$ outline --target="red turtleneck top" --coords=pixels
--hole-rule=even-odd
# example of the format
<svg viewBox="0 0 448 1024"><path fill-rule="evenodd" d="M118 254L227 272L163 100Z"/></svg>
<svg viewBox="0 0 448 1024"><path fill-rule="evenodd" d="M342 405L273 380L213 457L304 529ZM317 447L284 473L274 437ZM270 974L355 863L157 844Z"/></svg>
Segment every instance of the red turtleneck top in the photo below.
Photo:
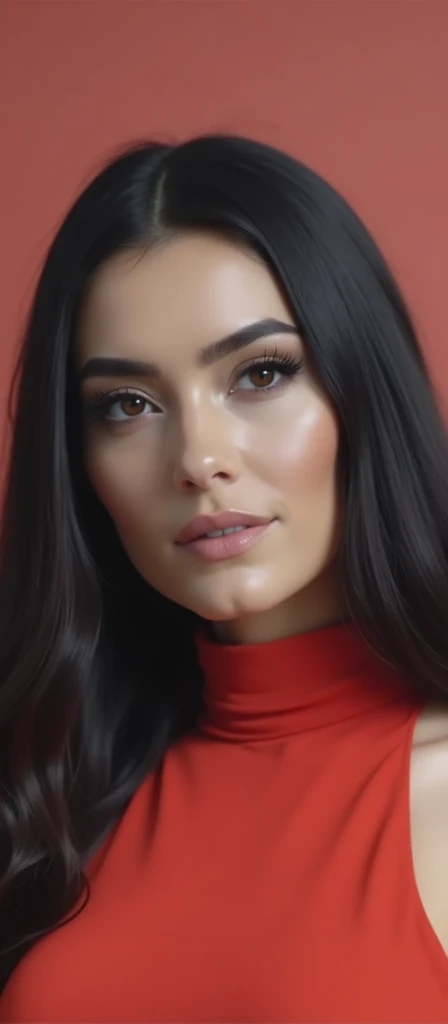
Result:
<svg viewBox="0 0 448 1024"><path fill-rule="evenodd" d="M0 1022L136 1024L140 1022L222 1024L252 1022L371 1024L448 1022L448 960L425 914L413 874L409 808L410 755L414 728L422 706L412 694L412 683L385 666L364 644L353 626L345 624L255 646L223 646L198 636L198 652L205 675L205 710L195 731L168 751L159 770L144 780L121 819L88 866L92 897L79 917L37 942L14 970L0 1000Z"/></svg>

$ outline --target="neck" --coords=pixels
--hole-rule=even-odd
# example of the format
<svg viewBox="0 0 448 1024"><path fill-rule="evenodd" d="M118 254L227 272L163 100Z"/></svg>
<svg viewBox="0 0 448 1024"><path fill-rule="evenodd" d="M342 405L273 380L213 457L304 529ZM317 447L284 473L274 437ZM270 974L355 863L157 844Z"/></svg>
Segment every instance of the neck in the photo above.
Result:
<svg viewBox="0 0 448 1024"><path fill-rule="evenodd" d="M315 628L270 642L242 645L220 644L198 633L196 637L197 653L204 681L202 710L197 724L198 730L216 739L234 742L274 741L310 732L315 742L316 730L326 728L352 729L361 716L405 714L415 705L414 683L383 660L365 640L356 623L343 623L323 628Z"/></svg>

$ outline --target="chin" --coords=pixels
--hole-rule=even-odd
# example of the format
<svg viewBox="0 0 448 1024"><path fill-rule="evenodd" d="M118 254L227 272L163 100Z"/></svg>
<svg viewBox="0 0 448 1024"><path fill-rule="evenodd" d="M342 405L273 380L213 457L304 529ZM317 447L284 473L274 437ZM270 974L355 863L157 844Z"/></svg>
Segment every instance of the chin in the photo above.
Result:
<svg viewBox="0 0 448 1024"><path fill-rule="evenodd" d="M211 622L221 622L232 621L268 612L281 603L284 596L266 592L266 587L256 594L253 589L247 590L243 587L236 590L231 590L226 594L222 592L214 594L201 594L199 600L189 603L189 608L202 618Z"/></svg>

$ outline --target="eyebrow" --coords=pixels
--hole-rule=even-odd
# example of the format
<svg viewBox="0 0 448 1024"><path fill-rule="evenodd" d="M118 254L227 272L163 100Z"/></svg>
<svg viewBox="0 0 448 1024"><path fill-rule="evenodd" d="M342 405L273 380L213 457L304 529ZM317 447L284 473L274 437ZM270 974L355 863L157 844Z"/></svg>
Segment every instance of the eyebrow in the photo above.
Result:
<svg viewBox="0 0 448 1024"><path fill-rule="evenodd" d="M267 318L248 325L219 340L200 349L196 358L196 365L206 367L262 338L278 334L299 334L295 326L274 318ZM160 371L157 365L144 361L118 357L98 357L88 360L81 370L78 376L79 383L88 378L97 377L130 376L146 376L156 378L160 376Z"/></svg>

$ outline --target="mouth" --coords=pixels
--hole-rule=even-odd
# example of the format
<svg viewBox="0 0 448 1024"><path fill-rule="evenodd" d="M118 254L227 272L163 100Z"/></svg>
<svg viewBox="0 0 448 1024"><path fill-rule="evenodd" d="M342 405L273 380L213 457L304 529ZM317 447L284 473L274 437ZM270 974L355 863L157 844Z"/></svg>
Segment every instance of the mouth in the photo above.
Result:
<svg viewBox="0 0 448 1024"><path fill-rule="evenodd" d="M252 522L247 524L239 523L219 528L210 529L198 534L198 527L193 527L197 534L184 542L178 542L185 552L205 561L216 561L236 557L249 551L266 533L270 528L275 520L263 520L253 521L255 517L252 517Z"/></svg>

